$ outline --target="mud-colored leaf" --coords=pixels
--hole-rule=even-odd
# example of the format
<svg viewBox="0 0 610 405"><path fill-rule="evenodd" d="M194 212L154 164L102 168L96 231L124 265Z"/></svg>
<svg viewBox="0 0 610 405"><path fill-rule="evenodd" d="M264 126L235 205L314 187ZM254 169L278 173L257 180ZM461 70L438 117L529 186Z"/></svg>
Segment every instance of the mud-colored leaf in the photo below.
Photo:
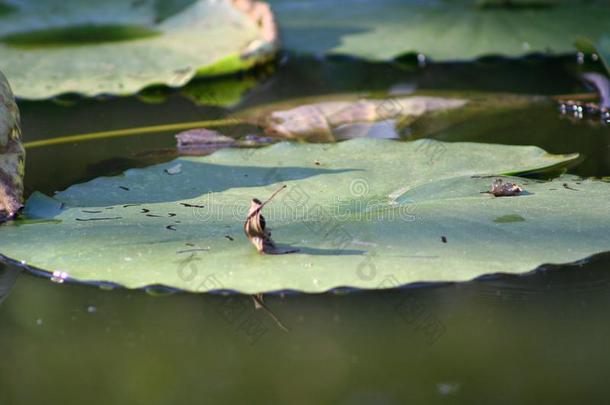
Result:
<svg viewBox="0 0 610 405"><path fill-rule="evenodd" d="M20 120L19 111L14 99L10 85L0 71L0 222L13 218L22 207L23 199L23 184L25 152L21 142Z"/></svg>
<svg viewBox="0 0 610 405"><path fill-rule="evenodd" d="M248 0L155 0L135 1L51 0L45 1L26 0L15 3L13 12L0 15L0 66L12 84L17 97L32 99L46 98L65 93L79 93L89 96L105 93L124 95L131 94L151 85L182 86L196 75L211 76L229 73L245 69L270 57L276 51L277 41L273 19L265 4Z"/></svg>

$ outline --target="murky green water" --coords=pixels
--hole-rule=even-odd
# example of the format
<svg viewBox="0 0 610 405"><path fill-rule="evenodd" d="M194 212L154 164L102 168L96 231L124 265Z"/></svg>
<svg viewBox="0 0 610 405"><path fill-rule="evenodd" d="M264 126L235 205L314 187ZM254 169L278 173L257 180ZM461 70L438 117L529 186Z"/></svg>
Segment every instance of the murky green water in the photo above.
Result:
<svg viewBox="0 0 610 405"><path fill-rule="evenodd" d="M519 277L490 277L469 283L410 287L397 291L334 293L318 295L269 296L265 301L290 332L283 332L267 313L255 310L249 297L179 294L157 297L143 291L102 290L95 287L52 283L48 279L5 271L0 273L0 404L62 403L69 404L143 403L148 404L209 403L324 403L357 404L382 403L601 403L608 392L605 380L610 362L608 309L610 305L610 255L603 255L577 265L550 267ZM428 65L371 64L350 60L289 59L271 75L264 69L241 79L257 81L238 109L299 97L346 93L381 96L391 88L421 91L499 92L552 95L590 91L577 78L578 67L572 58L548 59L533 57L517 61L491 59L469 64ZM554 153L581 152L586 158L570 171L579 175L610 176L610 128L561 118L553 102L526 108L501 110L436 130L430 135L440 140L537 145ZM134 98L20 103L26 142L71 134L227 117L236 111L220 107L198 106L178 92L158 91L155 105ZM175 157L173 132L104 139L29 149L26 184L28 192L39 190L50 193L78 182ZM253 128L230 129L238 137ZM508 259L520 252L507 252ZM12 286L9 296L2 292Z"/></svg>

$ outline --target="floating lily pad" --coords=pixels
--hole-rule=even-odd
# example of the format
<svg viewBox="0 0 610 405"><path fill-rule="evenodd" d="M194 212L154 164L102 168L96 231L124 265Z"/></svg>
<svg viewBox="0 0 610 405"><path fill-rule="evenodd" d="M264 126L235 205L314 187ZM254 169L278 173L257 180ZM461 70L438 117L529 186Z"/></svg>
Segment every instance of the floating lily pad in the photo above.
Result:
<svg viewBox="0 0 610 405"><path fill-rule="evenodd" d="M39 99L65 93L77 93L89 96L100 94L131 94L151 85L181 86L197 75L216 75L230 73L247 68L273 55L277 43L269 34L273 27L262 27L259 21L228 0L146 0L130 1L112 0L101 2L89 0L51 0L45 1L25 0L6 3L11 6L11 13L0 13L0 67L10 80L17 97ZM266 19L267 26L273 21Z"/></svg>
<svg viewBox="0 0 610 405"><path fill-rule="evenodd" d="M386 140L358 139L331 145L315 145L283 143L256 150L227 149L206 157L188 157L143 169L128 170L120 177L105 177L71 187L55 196L55 201L33 194L27 205L26 214L36 220L17 220L0 228L0 250L6 262L43 270L65 272L73 279L86 282L109 282L133 288L159 284L191 291L227 289L250 293L284 290L319 292L338 287L382 288L379 281L391 273L400 283L466 280L492 272L523 273L545 263L568 263L610 249L608 202L610 185L600 181L580 181L569 176L549 183L523 179L511 179L525 188L522 196L496 198L486 193L493 179L484 175L532 172L568 164L575 155L550 155L536 147L419 141L404 143ZM251 198L266 199L281 183L288 186L263 212L277 244L300 252L279 256L258 254L242 231ZM495 218L514 214L524 218L523 222L497 223ZM165 171L181 163L181 172L170 176Z"/></svg>
<svg viewBox="0 0 610 405"><path fill-rule="evenodd" d="M488 2L486 7L480 2L468 0L447 1L393 0L362 1L358 0L337 0L330 2L323 0L270 0L282 31L285 48L301 53L326 54L345 54L373 60L388 60L406 53L421 53L434 60L465 60L490 55L518 56L531 53L565 53L574 51L573 41L580 36L586 36L596 41L605 34L610 23L610 9L605 1L557 1L540 3L517 1L515 7L503 6L508 2Z"/></svg>

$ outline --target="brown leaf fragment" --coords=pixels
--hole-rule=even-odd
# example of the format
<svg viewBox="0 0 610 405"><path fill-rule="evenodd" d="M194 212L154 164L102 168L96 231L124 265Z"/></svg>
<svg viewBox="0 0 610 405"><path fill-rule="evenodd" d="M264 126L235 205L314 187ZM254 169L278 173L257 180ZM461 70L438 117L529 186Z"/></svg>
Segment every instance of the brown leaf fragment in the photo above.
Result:
<svg viewBox="0 0 610 405"><path fill-rule="evenodd" d="M0 222L14 218L23 207L23 181L25 162L25 151L21 141L20 117L18 108L9 85L2 73L0 71Z"/></svg>
<svg viewBox="0 0 610 405"><path fill-rule="evenodd" d="M510 182L506 182L502 179L498 178L493 181L491 186L490 193L497 197L511 196L515 196L521 193L523 190L520 186L514 183Z"/></svg>
<svg viewBox="0 0 610 405"><path fill-rule="evenodd" d="M305 104L286 110L274 110L264 117L262 124L267 134L276 137L291 139L306 139L314 141L332 141L356 137L365 137L394 138L398 137L395 128L395 123L413 121L419 117L436 112L460 108L467 104L467 100L447 98L420 96L399 98L391 98L383 100L369 99L363 99L356 101L328 101L311 104Z"/></svg>
<svg viewBox="0 0 610 405"><path fill-rule="evenodd" d="M295 252L297 250L291 250L279 249L271 237L271 231L266 228L266 221L261 212L263 207L277 195L281 191L287 187L284 185L277 190L264 202L257 199L252 199L247 218L244 224L244 232L260 254L283 254Z"/></svg>

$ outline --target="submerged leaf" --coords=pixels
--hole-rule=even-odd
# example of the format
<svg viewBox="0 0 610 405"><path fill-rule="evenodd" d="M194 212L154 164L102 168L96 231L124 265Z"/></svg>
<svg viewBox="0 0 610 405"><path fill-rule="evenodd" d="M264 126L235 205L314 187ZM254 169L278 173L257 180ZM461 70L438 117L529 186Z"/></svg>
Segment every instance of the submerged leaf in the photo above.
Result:
<svg viewBox="0 0 610 405"><path fill-rule="evenodd" d="M425 141L403 142L363 138L334 144L302 144L282 143L259 149L225 149L205 157L184 157L171 162L142 169L132 169L117 177L103 177L71 187L47 201L39 198L27 203L48 221L21 219L0 227L0 252L5 262L24 267L69 273L69 280L116 283L130 288L164 285L191 291L234 290L252 294L281 290L319 292L338 287L385 288L382 280L391 275L401 284L424 281L459 281L494 272L524 273L546 263L567 263L610 249L608 201L610 197L610 183L580 179L569 176L548 182L509 178L503 180L523 184L529 192L513 198L496 198L483 192L489 190L490 175L524 173L565 166L577 157L573 155L551 155L535 147ZM274 227L274 238L299 252L287 255L257 255L242 232L252 196L270 195L281 184L287 189L266 208L265 217ZM519 215L526 220L504 224L493 220L508 215ZM168 176L163 170L182 164L180 176ZM506 252L511 252L511 260L505 260Z"/></svg>
<svg viewBox="0 0 610 405"><path fill-rule="evenodd" d="M178 151L182 154L207 154L219 149L236 145L236 142L233 138L223 135L216 131L203 128L198 128L181 132L175 135L177 142Z"/></svg>
<svg viewBox="0 0 610 405"><path fill-rule="evenodd" d="M229 77L215 78L211 80L201 80L190 82L181 90L181 94L191 100L197 105L201 105L225 107L232 107L239 103L247 92L256 86L259 81L255 78L247 76L243 77L241 75L237 77Z"/></svg>
<svg viewBox="0 0 610 405"><path fill-rule="evenodd" d="M329 141L351 137L361 137L376 133L379 138L397 138L396 126L399 121L412 120L418 117L435 112L460 108L467 104L467 100L435 97L416 96L401 98L391 98L383 100L371 100L363 99L355 102L347 101L329 101L303 105L286 111L272 111L264 122L266 133L285 138L304 138L312 140L322 140ZM361 125L381 121L381 127L389 127L384 131L379 131L379 126ZM362 124L356 126L352 124Z"/></svg>

